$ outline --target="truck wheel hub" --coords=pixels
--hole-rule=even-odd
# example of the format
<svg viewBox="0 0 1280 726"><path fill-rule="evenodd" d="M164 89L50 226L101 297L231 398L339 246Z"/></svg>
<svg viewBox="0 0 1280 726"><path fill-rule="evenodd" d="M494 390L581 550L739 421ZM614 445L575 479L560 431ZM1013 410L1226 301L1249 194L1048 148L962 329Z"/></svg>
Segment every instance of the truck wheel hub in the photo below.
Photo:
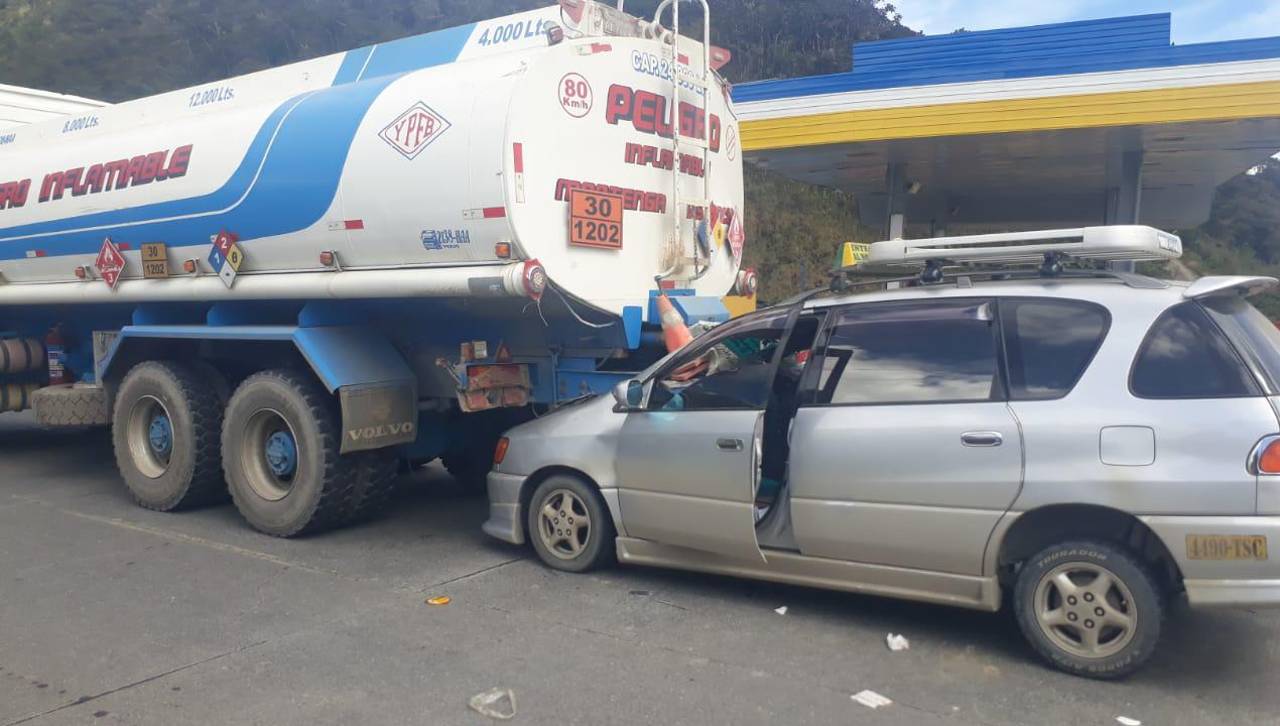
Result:
<svg viewBox="0 0 1280 726"><path fill-rule="evenodd" d="M172 452L173 444L173 434L171 421L163 412L157 411L153 416L148 429L148 442L154 455L162 461L167 462Z"/></svg>
<svg viewBox="0 0 1280 726"><path fill-rule="evenodd" d="M268 436L265 448L265 455L269 469L276 476L283 479L291 477L295 473L297 465L297 446L291 434L286 431L276 431Z"/></svg>

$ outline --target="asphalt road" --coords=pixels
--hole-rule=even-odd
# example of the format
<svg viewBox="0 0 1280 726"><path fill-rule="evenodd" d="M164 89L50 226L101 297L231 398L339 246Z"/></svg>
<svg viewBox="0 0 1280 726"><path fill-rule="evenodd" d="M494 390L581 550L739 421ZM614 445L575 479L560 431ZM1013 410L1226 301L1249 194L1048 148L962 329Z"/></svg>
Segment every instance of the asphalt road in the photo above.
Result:
<svg viewBox="0 0 1280 726"><path fill-rule="evenodd" d="M1151 666L1127 682L1101 684L1061 675L1038 664L1008 617L784 586L635 568L578 577L549 571L523 549L492 541L478 531L486 510L482 499L464 496L440 470L428 469L407 481L388 516L376 522L301 540L277 540L251 531L229 505L180 514L151 513L133 506L115 472L106 434L41 432L23 416L0 414L0 724L495 724L467 708L469 697L494 686L515 691L518 724L664 723L1051 724L1114 724L1120 715L1151 725L1280 723L1280 611L1176 612L1166 624L1167 638ZM849 698L868 688L894 702L874 711ZM911 650L892 654L883 643L887 632L906 634ZM429 606L425 598L450 595L449 605Z"/></svg>

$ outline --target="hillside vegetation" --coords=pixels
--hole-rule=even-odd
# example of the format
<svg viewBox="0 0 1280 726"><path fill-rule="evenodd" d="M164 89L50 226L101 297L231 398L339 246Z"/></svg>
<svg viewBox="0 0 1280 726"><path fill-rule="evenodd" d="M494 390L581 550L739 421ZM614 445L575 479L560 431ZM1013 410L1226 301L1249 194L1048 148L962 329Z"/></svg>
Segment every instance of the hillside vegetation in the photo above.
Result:
<svg viewBox="0 0 1280 726"><path fill-rule="evenodd" d="M400 37L547 5L551 0L0 0L0 82L35 87L117 102ZM880 0L712 0L714 41L735 53L726 75L733 82L848 71L852 42L912 35L892 6ZM849 239L870 240L873 233L859 228L856 200L837 191L807 186L760 169L747 169L748 263L761 270L763 297L772 301L824 281L838 242ZM1221 188L1210 223L1186 232L1188 266L1199 272L1280 273L1280 164L1271 164L1252 176L1241 176ZM651 14L655 0L631 0L628 11ZM1272 314L1280 318L1279 298L1264 303Z"/></svg>
<svg viewBox="0 0 1280 726"><path fill-rule="evenodd" d="M1197 274L1243 274L1280 276L1280 161L1272 160L1250 173L1240 175L1220 187L1215 198L1211 219L1199 228L1181 231L1186 249L1183 260ZM1269 294L1254 301L1272 320L1280 320L1280 294Z"/></svg>

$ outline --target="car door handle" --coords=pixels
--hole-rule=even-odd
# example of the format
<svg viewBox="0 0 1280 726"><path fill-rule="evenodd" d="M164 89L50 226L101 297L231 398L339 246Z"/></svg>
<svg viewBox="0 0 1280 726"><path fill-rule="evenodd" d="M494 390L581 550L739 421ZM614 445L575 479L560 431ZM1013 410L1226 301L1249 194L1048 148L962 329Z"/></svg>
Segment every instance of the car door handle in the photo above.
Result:
<svg viewBox="0 0 1280 726"><path fill-rule="evenodd" d="M741 439L729 438L721 438L717 440L718 448L725 451L743 451L743 442Z"/></svg>
<svg viewBox="0 0 1280 726"><path fill-rule="evenodd" d="M991 447L1000 446L1003 442L1003 436L1000 432L986 431L977 431L975 432L967 432L961 435L962 445L970 447Z"/></svg>

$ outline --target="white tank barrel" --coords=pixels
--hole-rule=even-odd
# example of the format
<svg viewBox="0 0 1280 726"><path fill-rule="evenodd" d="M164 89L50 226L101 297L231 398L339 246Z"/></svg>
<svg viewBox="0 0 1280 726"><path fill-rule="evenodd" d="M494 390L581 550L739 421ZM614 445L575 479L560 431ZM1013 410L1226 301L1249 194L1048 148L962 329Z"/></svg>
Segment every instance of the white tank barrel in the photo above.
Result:
<svg viewBox="0 0 1280 726"><path fill-rule="evenodd" d="M479 268L424 276L421 285L403 284L397 290L469 295L468 278L500 277L510 262L538 259L552 282L579 299L613 312L645 300L659 273L673 268L675 281L704 295L724 295L732 286L741 261L743 198L738 127L723 82L712 72L704 88L701 45L682 38L678 47L642 36L638 21L608 36L587 30L620 18L603 5L589 4L579 21L557 6L343 53L19 128L0 136L0 304L89 300L212 300L277 295L290 284L255 279L296 275L298 290L320 288L314 278L390 270L405 281L416 268ZM238 238L239 258L215 251L214 237L224 231ZM124 263L112 289L111 258L99 256L109 238ZM192 260L207 279L196 283L182 268ZM355 296L371 289L354 279L344 287ZM561 43L547 36L554 24L568 33ZM680 99L672 98L672 73L680 80ZM681 239L674 239L677 213L683 218ZM211 284L219 271L226 284Z"/></svg>

